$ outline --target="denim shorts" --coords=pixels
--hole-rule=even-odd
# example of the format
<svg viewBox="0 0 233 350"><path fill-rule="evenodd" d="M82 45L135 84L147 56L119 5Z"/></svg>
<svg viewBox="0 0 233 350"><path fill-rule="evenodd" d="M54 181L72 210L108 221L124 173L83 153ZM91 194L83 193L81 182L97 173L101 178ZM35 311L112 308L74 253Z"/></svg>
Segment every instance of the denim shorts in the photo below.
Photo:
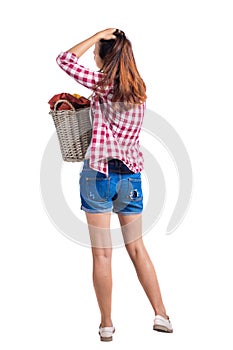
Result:
<svg viewBox="0 0 233 350"><path fill-rule="evenodd" d="M142 212L143 208L143 197L141 179L141 173L133 173L120 159L112 159L108 161L108 167L109 175L107 176L100 172L94 170L89 167L89 159L85 159L84 162L83 167L80 173L79 181L81 204L81 209L86 212L95 213L113 212L125 215L138 214Z"/></svg>

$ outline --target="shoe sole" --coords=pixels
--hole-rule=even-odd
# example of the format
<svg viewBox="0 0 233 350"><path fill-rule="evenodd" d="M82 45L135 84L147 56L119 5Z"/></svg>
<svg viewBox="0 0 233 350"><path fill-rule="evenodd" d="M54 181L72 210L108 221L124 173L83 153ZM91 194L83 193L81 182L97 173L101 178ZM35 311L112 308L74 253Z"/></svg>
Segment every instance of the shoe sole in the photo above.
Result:
<svg viewBox="0 0 233 350"><path fill-rule="evenodd" d="M108 342L113 340L113 339L112 335L111 337L101 337L100 335L100 340L104 342Z"/></svg>
<svg viewBox="0 0 233 350"><path fill-rule="evenodd" d="M171 333L173 333L173 330L172 329L168 329L167 327L160 325L154 325L153 328L153 330L160 332Z"/></svg>

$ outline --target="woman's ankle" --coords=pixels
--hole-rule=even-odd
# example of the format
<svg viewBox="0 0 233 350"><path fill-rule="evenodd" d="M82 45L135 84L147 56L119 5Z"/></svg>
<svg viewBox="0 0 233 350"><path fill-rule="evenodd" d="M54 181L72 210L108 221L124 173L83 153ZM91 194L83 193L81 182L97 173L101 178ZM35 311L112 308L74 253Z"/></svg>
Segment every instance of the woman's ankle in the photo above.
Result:
<svg viewBox="0 0 233 350"><path fill-rule="evenodd" d="M159 310L155 310L155 316L159 316L157 315L164 317L165 319L169 319L168 315L166 313L165 309L157 309Z"/></svg>
<svg viewBox="0 0 233 350"><path fill-rule="evenodd" d="M100 326L101 328L108 327L112 327L113 325L112 320L110 319L101 319L101 323Z"/></svg>

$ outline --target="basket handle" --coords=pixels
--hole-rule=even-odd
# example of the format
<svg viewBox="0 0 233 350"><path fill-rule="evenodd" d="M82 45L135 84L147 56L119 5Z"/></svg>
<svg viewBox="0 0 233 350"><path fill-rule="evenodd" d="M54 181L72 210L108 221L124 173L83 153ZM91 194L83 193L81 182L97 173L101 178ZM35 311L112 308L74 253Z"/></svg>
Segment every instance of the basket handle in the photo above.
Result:
<svg viewBox="0 0 233 350"><path fill-rule="evenodd" d="M57 107L57 105L61 103L66 103L70 108L71 106L71 109L75 111L75 109L73 105L68 101L64 99L61 99L57 101L54 106L54 111L56 111Z"/></svg>

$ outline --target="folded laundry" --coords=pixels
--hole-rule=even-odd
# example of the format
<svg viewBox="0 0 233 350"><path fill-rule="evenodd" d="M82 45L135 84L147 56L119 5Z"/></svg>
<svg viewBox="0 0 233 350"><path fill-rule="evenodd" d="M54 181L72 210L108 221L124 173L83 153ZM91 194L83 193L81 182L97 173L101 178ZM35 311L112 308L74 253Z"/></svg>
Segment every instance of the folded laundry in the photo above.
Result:
<svg viewBox="0 0 233 350"><path fill-rule="evenodd" d="M53 110L55 105L57 101L61 100L65 100L67 101L76 109L86 108L90 106L90 100L84 97L77 94L72 94L74 95L67 93L61 93L53 96L48 102L50 106L50 109ZM57 110L70 110L71 108L67 103L63 102L62 102L57 105Z"/></svg>

